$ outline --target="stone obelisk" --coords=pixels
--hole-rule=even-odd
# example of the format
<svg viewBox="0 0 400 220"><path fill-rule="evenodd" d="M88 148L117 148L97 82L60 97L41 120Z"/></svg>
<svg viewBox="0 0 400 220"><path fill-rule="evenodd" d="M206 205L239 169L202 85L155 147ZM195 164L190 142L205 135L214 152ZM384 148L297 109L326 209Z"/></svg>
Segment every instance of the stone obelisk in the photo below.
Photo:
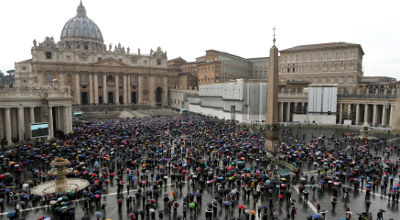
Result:
<svg viewBox="0 0 400 220"><path fill-rule="evenodd" d="M267 98L266 129L267 127L266 136L266 147L268 151L274 152L278 137L278 82L279 84L278 75L278 49L275 45L275 29L274 27L273 44L270 50L269 65L268 81L267 86L268 86L267 91Z"/></svg>

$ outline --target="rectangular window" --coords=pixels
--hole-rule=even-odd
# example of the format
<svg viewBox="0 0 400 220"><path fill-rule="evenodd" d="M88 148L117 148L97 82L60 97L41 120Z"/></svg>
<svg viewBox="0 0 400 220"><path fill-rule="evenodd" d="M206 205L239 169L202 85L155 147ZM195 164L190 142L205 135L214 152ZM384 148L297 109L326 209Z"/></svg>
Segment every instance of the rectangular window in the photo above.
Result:
<svg viewBox="0 0 400 220"><path fill-rule="evenodd" d="M343 83L344 81L344 77L339 77L339 83Z"/></svg>
<svg viewBox="0 0 400 220"><path fill-rule="evenodd" d="M52 82L53 79L52 74L48 74L47 76L47 80L48 82Z"/></svg>
<svg viewBox="0 0 400 220"><path fill-rule="evenodd" d="M348 77L348 83L353 83L353 77L349 76L351 77Z"/></svg>
<svg viewBox="0 0 400 220"><path fill-rule="evenodd" d="M51 52L47 52L45 53L46 59L52 59L52 53Z"/></svg>
<svg viewBox="0 0 400 220"><path fill-rule="evenodd" d="M157 59L156 61L157 65L161 65L161 59Z"/></svg>
<svg viewBox="0 0 400 220"><path fill-rule="evenodd" d="M83 74L81 77L81 81L82 83L86 83L86 74Z"/></svg>

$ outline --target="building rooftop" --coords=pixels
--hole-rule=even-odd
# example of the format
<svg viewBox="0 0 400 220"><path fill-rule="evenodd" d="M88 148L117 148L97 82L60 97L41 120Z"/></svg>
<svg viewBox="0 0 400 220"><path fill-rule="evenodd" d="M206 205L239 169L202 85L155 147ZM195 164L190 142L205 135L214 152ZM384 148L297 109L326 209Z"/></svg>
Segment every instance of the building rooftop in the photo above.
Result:
<svg viewBox="0 0 400 220"><path fill-rule="evenodd" d="M229 53L225 52L212 49L209 50L205 51L208 52L215 52L229 56L230 56L240 59L246 60L245 58Z"/></svg>
<svg viewBox="0 0 400 220"><path fill-rule="evenodd" d="M252 61L257 60L269 60L269 57L256 57L254 58L248 58L246 59Z"/></svg>
<svg viewBox="0 0 400 220"><path fill-rule="evenodd" d="M307 50L329 49L338 48L355 47L359 47L363 54L365 54L364 53L360 44L349 43L345 42L330 42L332 43L327 43L313 44L303 45L297 46L279 51L282 52L293 52Z"/></svg>

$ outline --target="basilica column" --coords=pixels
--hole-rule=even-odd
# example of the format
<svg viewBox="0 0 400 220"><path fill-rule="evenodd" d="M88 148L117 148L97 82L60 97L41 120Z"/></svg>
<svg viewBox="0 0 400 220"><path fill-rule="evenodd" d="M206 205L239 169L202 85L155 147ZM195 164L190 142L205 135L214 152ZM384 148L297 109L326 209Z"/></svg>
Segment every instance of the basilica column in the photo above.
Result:
<svg viewBox="0 0 400 220"><path fill-rule="evenodd" d="M117 104L118 106L119 102L119 76L117 73L115 76L115 104Z"/></svg>
<svg viewBox="0 0 400 220"><path fill-rule="evenodd" d="M72 105L70 106L69 107L69 128L70 132L73 132L73 109Z"/></svg>
<svg viewBox="0 0 400 220"><path fill-rule="evenodd" d="M153 106L157 106L156 105L155 88L156 90L155 85L156 80L155 76L150 76L149 79L149 105Z"/></svg>
<svg viewBox="0 0 400 220"><path fill-rule="evenodd" d="M368 104L365 104L364 119L364 123L368 124L369 120L368 122L369 116L369 108Z"/></svg>
<svg viewBox="0 0 400 220"><path fill-rule="evenodd" d="M107 75L105 74L103 74L103 89L102 87L103 91L103 102L104 104L108 103L107 90Z"/></svg>
<svg viewBox="0 0 400 220"><path fill-rule="evenodd" d="M127 86L127 76L125 73L123 76L123 101L125 105L128 104L127 89L128 91Z"/></svg>
<svg viewBox="0 0 400 220"><path fill-rule="evenodd" d="M352 106L349 102L348 106L348 110L347 108L348 112L347 113L349 121L350 120L352 120Z"/></svg>
<svg viewBox="0 0 400 220"><path fill-rule="evenodd" d="M34 107L30 107L30 122L31 124L35 123L35 120Z"/></svg>
<svg viewBox="0 0 400 220"><path fill-rule="evenodd" d="M162 102L162 107L164 107L168 106L168 77L163 77L163 81Z"/></svg>
<svg viewBox="0 0 400 220"><path fill-rule="evenodd" d="M12 142L12 138L11 138L12 136L11 131L12 133L11 124L11 119L10 108L5 108L5 116L4 114L5 122L5 127L6 141L7 139L9 146Z"/></svg>
<svg viewBox="0 0 400 220"><path fill-rule="evenodd" d="M18 138L19 142L22 142L24 139L25 130L24 115L24 107L19 107L18 110Z"/></svg>
<svg viewBox="0 0 400 220"><path fill-rule="evenodd" d="M343 122L343 117L344 103L340 103L339 114L339 124L342 124Z"/></svg>
<svg viewBox="0 0 400 220"><path fill-rule="evenodd" d="M287 102L287 116L286 121L289 122L291 121L291 103L289 102Z"/></svg>
<svg viewBox="0 0 400 220"><path fill-rule="evenodd" d="M127 76L127 104L132 104L131 99L132 101L131 94L131 76L130 72Z"/></svg>
<svg viewBox="0 0 400 220"><path fill-rule="evenodd" d="M360 121L360 104L356 104L356 112L355 125L359 125Z"/></svg>
<svg viewBox="0 0 400 220"><path fill-rule="evenodd" d="M94 86L94 102L95 104L99 104L99 100L98 87L98 77L97 73L94 73L93 77L94 79L93 78Z"/></svg>
<svg viewBox="0 0 400 220"><path fill-rule="evenodd" d="M372 126L374 126L374 128L377 124L377 120L378 106L379 105L375 104L372 106L374 107L373 110L373 117L372 121L373 119Z"/></svg>
<svg viewBox="0 0 400 220"><path fill-rule="evenodd" d="M49 139L52 139L53 137L54 132L53 131L53 108L54 107L50 106L48 108L48 119L49 135Z"/></svg>
<svg viewBox="0 0 400 220"><path fill-rule="evenodd" d="M390 127L394 128L393 127L393 126L395 122L395 118L394 120L395 114L396 106L392 104L391 103L390 116Z"/></svg>
<svg viewBox="0 0 400 220"><path fill-rule="evenodd" d="M68 123L68 133L71 133L73 131L72 126L73 128L73 124L72 119L73 121L72 113L73 115L72 110L72 106L68 106L67 109L68 114L68 118L66 119Z"/></svg>
<svg viewBox="0 0 400 220"><path fill-rule="evenodd" d="M3 140L5 137L5 126L3 108L0 108L0 140Z"/></svg>
<svg viewBox="0 0 400 220"><path fill-rule="evenodd" d="M281 102L279 104L279 109L280 107L279 112L279 122L283 122L284 104L285 103Z"/></svg>
<svg viewBox="0 0 400 220"><path fill-rule="evenodd" d="M79 105L81 104L81 100L80 87L80 81L79 72L75 74L75 103Z"/></svg>
<svg viewBox="0 0 400 220"><path fill-rule="evenodd" d="M140 75L138 77L138 99L137 103L139 104L143 104L143 93L144 85L143 87L144 81L143 77L144 76Z"/></svg>
<svg viewBox="0 0 400 220"><path fill-rule="evenodd" d="M93 104L94 102L93 86L93 74L91 73L89 73L89 104Z"/></svg>
<svg viewBox="0 0 400 220"><path fill-rule="evenodd" d="M62 125L64 125L63 128L63 132L66 134L70 133L69 132L69 121L68 106L63 106L62 108L64 116L63 117L64 124ZM61 110L61 107L60 108Z"/></svg>
<svg viewBox="0 0 400 220"><path fill-rule="evenodd" d="M382 107L382 125L385 126L387 125L387 103L384 103Z"/></svg>

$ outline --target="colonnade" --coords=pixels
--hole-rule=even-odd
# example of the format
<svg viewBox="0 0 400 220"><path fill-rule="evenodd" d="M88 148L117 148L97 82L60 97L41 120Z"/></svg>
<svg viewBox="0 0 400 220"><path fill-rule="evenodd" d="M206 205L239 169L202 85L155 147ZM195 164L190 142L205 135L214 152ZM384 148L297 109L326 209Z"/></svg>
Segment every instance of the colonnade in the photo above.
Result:
<svg viewBox="0 0 400 220"><path fill-rule="evenodd" d="M30 124L35 123L41 122L45 122L43 115L43 106L11 106L9 107L4 107L0 108L0 140L7 140L8 144L15 143L20 143L26 140L30 140ZM52 138L55 130L59 130L65 132L63 133L68 133L72 132L72 108L71 104L66 106L48 106L48 113L49 137Z"/></svg>
<svg viewBox="0 0 400 220"><path fill-rule="evenodd" d="M164 76L149 75L147 76L139 74L111 73L75 73L74 91L74 102L77 104L137 104L135 103L144 104L148 104L152 106L161 105L166 106L168 103L168 77ZM86 74L88 82L82 83L82 74ZM87 92L87 100L82 100L82 92ZM157 95L157 91L161 91L161 101L156 99ZM82 89L82 85L88 86L88 88ZM109 80L108 76L111 76L113 80ZM108 96L112 94L112 98Z"/></svg>
<svg viewBox="0 0 400 220"><path fill-rule="evenodd" d="M365 123L369 124L374 127L379 126L393 126L394 120L395 106L389 102L385 103L375 103L371 104L351 103L339 103L337 107L337 124L344 124L345 120L351 120L351 124L356 125L361 125ZM288 122L292 121L292 114L307 114L307 102L279 102L279 122Z"/></svg>
<svg viewBox="0 0 400 220"><path fill-rule="evenodd" d="M288 122L292 121L292 114L307 114L307 107L308 103L306 102L279 102L278 111L279 109L278 117L279 115L279 121L282 122Z"/></svg>
<svg viewBox="0 0 400 220"><path fill-rule="evenodd" d="M360 125L365 123L369 124L374 127L379 126L392 126L394 122L395 105L388 103L375 103L371 104L351 103L338 103L338 123L343 124L345 119L351 120L353 125Z"/></svg>

